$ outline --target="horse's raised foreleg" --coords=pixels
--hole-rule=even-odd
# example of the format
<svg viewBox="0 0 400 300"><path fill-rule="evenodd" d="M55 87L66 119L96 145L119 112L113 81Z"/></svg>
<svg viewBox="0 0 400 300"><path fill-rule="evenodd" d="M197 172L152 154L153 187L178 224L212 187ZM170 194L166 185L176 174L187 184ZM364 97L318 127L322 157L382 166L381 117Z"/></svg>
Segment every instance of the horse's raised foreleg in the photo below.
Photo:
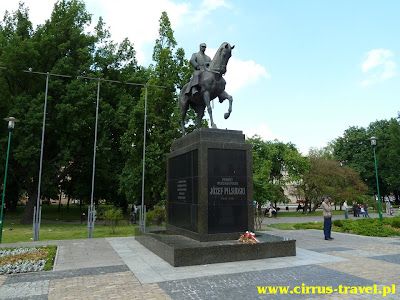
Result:
<svg viewBox="0 0 400 300"><path fill-rule="evenodd" d="M203 96L204 102L207 108L208 113L210 118L211 126L213 128L217 128L216 124L214 123L212 113L212 109L210 103L210 95L208 91L205 91L203 94Z"/></svg>
<svg viewBox="0 0 400 300"><path fill-rule="evenodd" d="M218 96L219 100L220 104L221 103L226 99L230 100L229 101L229 105L228 112L224 114L224 118L226 119L229 118L230 115L232 111L232 107L233 97L226 92L224 91Z"/></svg>

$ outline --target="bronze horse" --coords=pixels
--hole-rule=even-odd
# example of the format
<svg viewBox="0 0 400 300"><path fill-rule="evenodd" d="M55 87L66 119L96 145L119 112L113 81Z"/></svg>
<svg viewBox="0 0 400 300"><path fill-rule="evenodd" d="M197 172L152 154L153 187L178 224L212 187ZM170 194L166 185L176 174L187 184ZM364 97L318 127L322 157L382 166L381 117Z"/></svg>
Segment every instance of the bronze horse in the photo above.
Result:
<svg viewBox="0 0 400 300"><path fill-rule="evenodd" d="M198 93L192 95L191 91L190 82L185 85L180 92L179 101L181 113L181 121L182 133L185 134L185 119L188 108L191 107L196 113L196 126L197 128L201 127L201 122L204 115L205 107L207 108L212 128L217 128L212 116L212 109L209 102L218 97L221 104L227 98L229 101L229 105L228 112L224 114L224 118L227 119L232 111L232 104L233 98L225 90L226 81L224 80L223 76L226 72L226 67L231 55L231 50L235 47L224 41L219 48L210 64L209 69L202 71L199 75Z"/></svg>

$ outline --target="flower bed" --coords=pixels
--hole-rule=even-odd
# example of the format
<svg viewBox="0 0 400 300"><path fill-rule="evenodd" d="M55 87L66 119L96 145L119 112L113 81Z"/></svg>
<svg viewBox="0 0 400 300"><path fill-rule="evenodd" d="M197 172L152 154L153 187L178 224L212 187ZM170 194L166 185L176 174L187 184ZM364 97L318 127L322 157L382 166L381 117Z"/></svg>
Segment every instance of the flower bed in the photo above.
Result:
<svg viewBox="0 0 400 300"><path fill-rule="evenodd" d="M53 265L57 247L55 246L47 246L45 247L15 248L10 248L0 249L0 274L13 274L18 273L33 272L45 270L51 270Z"/></svg>

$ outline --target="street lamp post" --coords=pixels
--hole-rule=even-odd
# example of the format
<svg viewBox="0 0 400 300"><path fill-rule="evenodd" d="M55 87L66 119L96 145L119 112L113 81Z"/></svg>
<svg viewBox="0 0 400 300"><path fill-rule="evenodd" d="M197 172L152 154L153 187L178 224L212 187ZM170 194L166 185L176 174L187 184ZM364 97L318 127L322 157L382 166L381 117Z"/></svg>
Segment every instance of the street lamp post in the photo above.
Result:
<svg viewBox="0 0 400 300"><path fill-rule="evenodd" d="M378 174L377 161L376 154L377 138L373 136L370 139L371 145L373 149L374 158L374 162L376 181L378 201L378 208L379 220L382 221L382 204L380 194L379 185Z"/></svg>
<svg viewBox="0 0 400 300"><path fill-rule="evenodd" d="M3 223L4 219L4 215L5 197L7 179L8 165L9 155L11 142L12 130L14 129L16 121L18 120L13 117L9 117L4 119L8 122L8 142L5 167L5 172L3 186L2 197L0 213L0 244L2 241Z"/></svg>

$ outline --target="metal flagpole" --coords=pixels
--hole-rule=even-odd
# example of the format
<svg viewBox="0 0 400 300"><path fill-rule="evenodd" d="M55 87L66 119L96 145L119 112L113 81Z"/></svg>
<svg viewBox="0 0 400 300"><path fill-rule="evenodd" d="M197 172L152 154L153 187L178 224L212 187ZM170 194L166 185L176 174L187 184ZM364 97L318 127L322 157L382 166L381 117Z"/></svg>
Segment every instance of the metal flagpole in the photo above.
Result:
<svg viewBox="0 0 400 300"><path fill-rule="evenodd" d="M145 164L146 144L146 135L147 127L146 129L147 121L147 93L148 95L147 85L145 85L145 95L144 120L143 143L142 172L142 195L141 204L140 217L141 215L140 224L140 229L143 234L145 231L145 218L144 197L145 177Z"/></svg>
<svg viewBox="0 0 400 300"><path fill-rule="evenodd" d="M47 71L46 76L45 99L43 113L42 131L41 148L40 158L39 169L38 188L37 195L37 199L35 212L34 237L34 241L38 241L39 239L40 219L41 204L40 199L41 201L41 187L42 167L43 161L44 143L45 131L46 119L47 107L48 89L49 77L50 75Z"/></svg>
<svg viewBox="0 0 400 300"><path fill-rule="evenodd" d="M144 202L145 170L145 163L147 120L147 107L148 87L165 88L167 87L163 86L122 81L111 80L85 76L77 76L78 79L98 80L97 102L96 109L96 117L95 138L94 149L93 166L92 181L91 204L89 208L88 219L89 237L92 237L95 218L95 209L93 201L94 193L94 186L95 162L97 138L98 112L99 103L100 83L101 80L106 82L123 84L137 86L143 86L145 89L145 105L144 126L143 149L143 160L142 183L142 198L140 228L144 233L145 229L145 209ZM38 189L37 202L34 208L33 223L34 239L35 241L39 239L39 234L41 215L41 179L42 173L43 153L45 130L45 122L47 110L47 105L48 87L49 77L53 76L69 78L73 78L75 76L68 75L34 71L30 68L27 70L21 70L22 72L35 74L46 75L46 85L44 109L42 132L42 137L40 161ZM5 67L0 67L0 69L8 69Z"/></svg>
<svg viewBox="0 0 400 300"><path fill-rule="evenodd" d="M96 155L97 141L98 119L99 102L100 88L100 79L98 79L97 95L96 108L95 130L94 138L93 155L92 177L91 199L90 208L89 206L88 213L88 238L92 238L93 237L93 233L95 218L94 194L95 181L95 177Z"/></svg>

